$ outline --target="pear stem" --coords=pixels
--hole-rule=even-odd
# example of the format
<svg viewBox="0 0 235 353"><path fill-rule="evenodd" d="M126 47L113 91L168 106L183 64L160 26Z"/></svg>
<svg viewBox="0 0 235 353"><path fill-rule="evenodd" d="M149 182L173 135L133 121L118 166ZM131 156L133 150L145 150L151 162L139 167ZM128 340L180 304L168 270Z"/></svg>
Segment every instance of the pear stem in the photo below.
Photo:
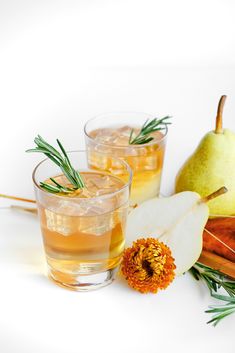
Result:
<svg viewBox="0 0 235 353"><path fill-rule="evenodd" d="M218 106L216 120L216 124L215 133L220 134L218 133L223 133L222 120L223 111L225 102L227 97L228 96L225 95L221 96Z"/></svg>
<svg viewBox="0 0 235 353"><path fill-rule="evenodd" d="M229 190L224 186L218 189L218 190L207 196L200 199L200 203L206 203L211 200L221 195L226 193Z"/></svg>
<svg viewBox="0 0 235 353"><path fill-rule="evenodd" d="M19 197L13 196L2 194L0 194L0 197L4 198L11 199L19 201L34 203L36 203L36 202L35 200L23 198Z"/></svg>

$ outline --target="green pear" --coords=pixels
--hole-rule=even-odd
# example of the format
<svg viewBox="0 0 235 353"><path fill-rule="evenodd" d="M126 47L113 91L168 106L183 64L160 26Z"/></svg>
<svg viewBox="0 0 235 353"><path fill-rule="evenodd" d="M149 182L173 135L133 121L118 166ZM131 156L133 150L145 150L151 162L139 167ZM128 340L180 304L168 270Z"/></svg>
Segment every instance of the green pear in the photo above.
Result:
<svg viewBox="0 0 235 353"><path fill-rule="evenodd" d="M204 136L194 153L189 158L182 167L177 175L175 189L176 193L183 191L193 191L198 193L202 196L208 195L214 190L218 189L220 185L225 185L229 191L217 199L211 200L208 204L211 215L235 215L235 133L227 129L222 129L222 114L226 96L222 96L219 103L216 119L216 126L215 130L208 133Z"/></svg>

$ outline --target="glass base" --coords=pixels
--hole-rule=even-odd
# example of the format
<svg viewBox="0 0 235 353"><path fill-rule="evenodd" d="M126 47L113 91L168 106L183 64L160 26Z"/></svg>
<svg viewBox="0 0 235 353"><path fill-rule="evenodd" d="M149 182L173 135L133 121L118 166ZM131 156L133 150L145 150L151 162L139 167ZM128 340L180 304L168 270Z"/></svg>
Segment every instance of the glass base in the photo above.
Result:
<svg viewBox="0 0 235 353"><path fill-rule="evenodd" d="M76 291L89 291L98 289L106 286L112 283L115 278L115 276L118 267L102 272L93 274L85 275L76 275L66 274L50 269L48 275L51 280L61 287Z"/></svg>

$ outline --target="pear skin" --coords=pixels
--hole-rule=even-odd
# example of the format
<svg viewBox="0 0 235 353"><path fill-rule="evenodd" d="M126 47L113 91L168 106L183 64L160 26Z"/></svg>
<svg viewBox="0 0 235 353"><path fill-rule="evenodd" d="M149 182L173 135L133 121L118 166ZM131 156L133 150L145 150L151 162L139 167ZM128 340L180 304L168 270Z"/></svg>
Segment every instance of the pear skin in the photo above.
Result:
<svg viewBox="0 0 235 353"><path fill-rule="evenodd" d="M217 189L222 185L225 185L228 190L228 192L220 197L212 200L208 202L211 215L235 215L235 133L227 129L222 129L222 117L221 106L219 105L217 114L217 123L219 131L215 130L207 133L201 141L196 150L189 158L182 167L177 175L175 189L176 193L183 191L193 191L199 193L202 197L212 192ZM221 100L224 97L223 104L226 97L222 95ZM218 119L219 114L221 119Z"/></svg>

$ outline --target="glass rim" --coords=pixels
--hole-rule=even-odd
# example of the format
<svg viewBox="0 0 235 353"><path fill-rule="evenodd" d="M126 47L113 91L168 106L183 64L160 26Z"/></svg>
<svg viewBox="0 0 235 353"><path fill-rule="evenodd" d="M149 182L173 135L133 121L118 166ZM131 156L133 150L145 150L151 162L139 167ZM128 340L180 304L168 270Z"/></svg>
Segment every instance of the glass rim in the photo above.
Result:
<svg viewBox="0 0 235 353"><path fill-rule="evenodd" d="M126 188L131 186L133 175L132 169L130 167L125 161L120 158L115 157L111 157L116 160L117 160L126 166L129 177L127 182L119 189L113 192L106 194L88 198L71 197L58 195L54 193L50 193L42 189L36 180L36 174L38 170L43 163L47 161L50 161L50 158L45 158L39 162L33 170L32 174L32 178L34 186L41 192L44 194L52 196L56 198L61 198L72 201L76 200L77 201L79 200L83 202L88 202L91 200L93 201L97 199L98 200L108 198L117 194L122 191ZM84 153L88 154L86 150L73 150L69 151L65 152L69 154L74 153ZM96 170L97 172L101 172L102 174L102 171ZM114 176L117 177L118 179L118 176ZM53 163L52 160L51 163Z"/></svg>
<svg viewBox="0 0 235 353"><path fill-rule="evenodd" d="M84 133L87 138L92 141L96 141L95 139L90 136L87 130L88 126L90 123L103 117L103 118L107 118L111 115L114 114L118 114L122 115L127 114L134 114L138 115L142 114L146 116L148 120L148 118L154 118L155 116L151 114L142 112L128 111L112 111L114 112L110 112L99 114L91 118L85 123L84 128ZM168 131L168 125L165 125L165 132L161 138L157 139L155 139L147 143L143 144L136 144L131 145L131 147L138 148L149 146L151 146L158 143L162 141L167 137ZM121 149L125 149L130 147L130 145L126 146L120 145L114 145L106 143L98 142L97 143L97 144L105 146L112 147L113 149L117 148Z"/></svg>

